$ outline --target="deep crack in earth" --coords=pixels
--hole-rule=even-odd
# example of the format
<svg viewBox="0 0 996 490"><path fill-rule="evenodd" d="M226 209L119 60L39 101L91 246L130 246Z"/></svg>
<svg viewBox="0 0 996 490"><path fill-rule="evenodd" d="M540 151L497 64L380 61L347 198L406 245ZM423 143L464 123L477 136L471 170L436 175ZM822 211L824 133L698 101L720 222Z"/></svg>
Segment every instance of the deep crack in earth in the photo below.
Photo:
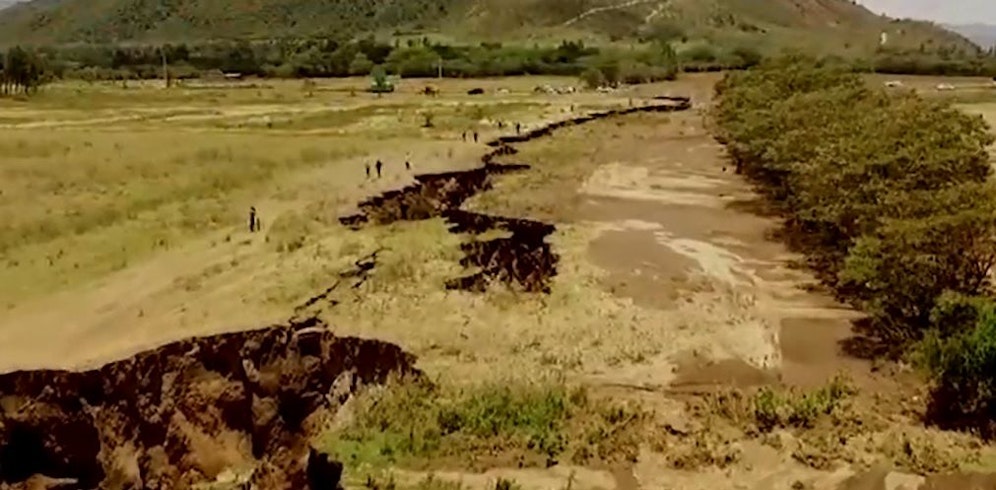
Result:
<svg viewBox="0 0 996 490"><path fill-rule="evenodd" d="M530 292L549 292L551 278L555 275L558 258L545 239L556 230L554 225L535 220L488 215L459 209L469 198L492 187L493 177L501 174L528 170L530 165L519 163L496 163L495 158L519 153L513 145L552 135L555 130L610 117L641 112L669 112L689 110L691 106L690 98L662 96L653 99L660 102L649 105L593 113L551 123L521 134L500 137L485 144L494 149L482 156L483 166L470 170L416 175L416 183L397 190L389 191L359 203L359 213L340 218L341 224L357 229L367 225L379 225L406 220L412 221L443 217L450 223L450 232L477 235L494 230L509 231L510 236L481 241L472 240L460 245L465 257L460 261L464 267L479 269L476 273L447 281L447 288L483 292L492 281L519 287Z"/></svg>

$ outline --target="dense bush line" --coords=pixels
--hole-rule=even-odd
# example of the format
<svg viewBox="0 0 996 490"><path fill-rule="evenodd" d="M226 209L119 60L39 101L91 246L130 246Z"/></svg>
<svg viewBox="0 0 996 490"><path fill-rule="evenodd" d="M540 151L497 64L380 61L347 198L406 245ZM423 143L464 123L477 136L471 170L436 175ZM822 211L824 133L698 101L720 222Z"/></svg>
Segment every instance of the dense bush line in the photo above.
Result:
<svg viewBox="0 0 996 490"><path fill-rule="evenodd" d="M489 44L453 46L423 41L388 44L370 37L356 40L319 39L215 42L195 44L117 46L111 45L83 45L40 48L36 50L56 77L92 80L146 79L162 77L164 60L172 78L195 78L212 71L277 78L365 76L370 74L374 67L381 66L390 74L405 77L435 77L441 73L445 77L468 78L532 74L578 76L586 70L597 69L610 81L650 81L674 77L681 60L668 44L653 42L643 44L632 50L587 46L582 42L565 41L556 46L508 46ZM746 67L760 56L748 50L739 50L714 61L717 68Z"/></svg>
<svg viewBox="0 0 996 490"><path fill-rule="evenodd" d="M48 76L43 61L34 52L15 47L0 55L0 95L29 94L41 86Z"/></svg>
<svg viewBox="0 0 996 490"><path fill-rule="evenodd" d="M865 85L859 77L840 67L795 57L769 61L749 71L728 74L717 87L719 101L714 110L718 138L725 143L739 170L751 179L785 215L788 234L801 247L826 283L843 299L868 313L867 335L892 354L915 353L935 382L934 398L937 418L952 423L957 420L979 429L980 409L992 420L996 412L996 316L990 294L992 268L996 263L996 194L987 146L995 141L983 119L954 110L948 103L926 100L911 93L892 95Z"/></svg>
<svg viewBox="0 0 996 490"><path fill-rule="evenodd" d="M706 41L687 41L665 36L651 36L625 48L614 46L589 46L579 41L563 41L558 45L503 45L499 43L482 43L478 45L447 45L424 38L386 41L370 36L356 39L323 37L258 40L238 40L164 44L81 44L39 47L30 49L12 48L28 55L42 68L40 81L53 78L93 80L161 79L166 64L168 75L174 79L197 78L210 73L239 73L243 75L279 78L314 78L370 75L376 66L393 75L404 77L445 77L468 78L523 75L553 75L580 76L586 84L642 83L671 79L679 72L715 71L748 68L759 63L765 54L749 46L719 46ZM921 74L996 75L996 50L986 53L882 50L869 59L852 59L847 62L853 71Z"/></svg>

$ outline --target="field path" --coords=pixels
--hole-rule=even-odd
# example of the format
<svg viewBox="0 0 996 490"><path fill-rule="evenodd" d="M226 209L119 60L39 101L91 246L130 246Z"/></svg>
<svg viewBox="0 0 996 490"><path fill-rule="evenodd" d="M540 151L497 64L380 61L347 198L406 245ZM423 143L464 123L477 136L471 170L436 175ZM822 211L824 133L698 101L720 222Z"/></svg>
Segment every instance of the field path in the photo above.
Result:
<svg viewBox="0 0 996 490"><path fill-rule="evenodd" d="M592 8L580 14L575 17L564 22L561 26L569 26L592 15L607 11L623 9L642 4L659 2L659 0L631 0L618 4Z"/></svg>

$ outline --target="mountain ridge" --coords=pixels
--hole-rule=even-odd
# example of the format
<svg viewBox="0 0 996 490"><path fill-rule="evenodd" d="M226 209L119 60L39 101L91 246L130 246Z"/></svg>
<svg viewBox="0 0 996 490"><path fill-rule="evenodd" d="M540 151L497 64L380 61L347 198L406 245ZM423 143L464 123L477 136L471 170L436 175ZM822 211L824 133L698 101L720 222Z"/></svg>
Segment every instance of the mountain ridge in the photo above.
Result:
<svg viewBox="0 0 996 490"><path fill-rule="evenodd" d="M996 45L996 25L984 23L973 23L971 24L944 24L943 26L947 29L960 34L971 40L978 45L987 49Z"/></svg>
<svg viewBox="0 0 996 490"><path fill-rule="evenodd" d="M931 45L974 49L966 38L928 22L890 19L876 14L849 0L621 0L37 0L13 5L0 12L0 43L58 44L63 43L167 42L377 33L381 35L430 34L468 43L487 40L536 42L551 39L587 38L612 41L662 35L684 39L701 39L716 43L749 45L767 48L794 46L825 52L849 51L871 52L878 46L881 33L886 31L889 45L909 49Z"/></svg>

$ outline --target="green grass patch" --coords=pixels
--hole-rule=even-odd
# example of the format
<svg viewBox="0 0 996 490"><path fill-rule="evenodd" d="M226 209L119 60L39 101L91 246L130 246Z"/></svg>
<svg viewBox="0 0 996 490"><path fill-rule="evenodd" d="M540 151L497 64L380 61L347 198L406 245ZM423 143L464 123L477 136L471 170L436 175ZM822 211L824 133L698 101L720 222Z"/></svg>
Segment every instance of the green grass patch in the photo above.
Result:
<svg viewBox="0 0 996 490"><path fill-rule="evenodd" d="M413 467L437 467L452 464L479 468L483 466L549 466L566 459L578 463L633 459L648 414L637 407L595 398L586 390L552 382L485 384L462 389L436 386L424 380L406 380L393 383L385 388L370 390L357 399L353 419L346 427L329 432L321 442L350 467L399 465Z"/></svg>
<svg viewBox="0 0 996 490"><path fill-rule="evenodd" d="M821 421L843 413L850 398L857 392L845 377L837 376L821 387L806 391L778 389L765 386L749 396L737 391L719 394L706 401L707 411L743 425L751 427L762 433L781 428L809 429L814 427Z"/></svg>
<svg viewBox="0 0 996 490"><path fill-rule="evenodd" d="M371 490L469 490L471 487L459 482L439 478L431 474L424 478L414 483L406 484L398 483L391 474L381 477L375 477L369 474L362 483L363 488ZM503 478L498 478L493 483L489 483L485 490L521 490L522 487L516 481Z"/></svg>

